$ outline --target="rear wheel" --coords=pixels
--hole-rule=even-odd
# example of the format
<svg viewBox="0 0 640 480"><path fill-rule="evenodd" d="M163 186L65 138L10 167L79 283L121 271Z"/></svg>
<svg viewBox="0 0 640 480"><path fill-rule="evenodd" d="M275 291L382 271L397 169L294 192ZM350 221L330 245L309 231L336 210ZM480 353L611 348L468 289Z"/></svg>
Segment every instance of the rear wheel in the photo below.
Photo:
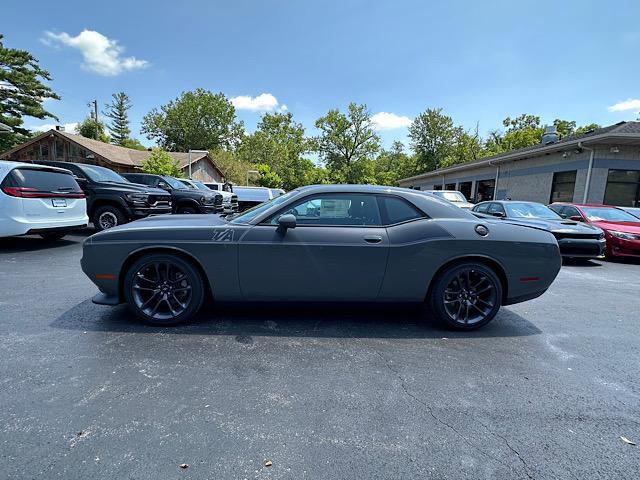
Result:
<svg viewBox="0 0 640 480"><path fill-rule="evenodd" d="M194 316L201 307L204 297L203 281L199 272L191 263L178 256L170 254L152 254L142 258L134 263L127 272L125 276L124 288L125 298L129 306L139 318L150 325L163 326L178 325L186 322Z"/></svg>
<svg viewBox="0 0 640 480"><path fill-rule="evenodd" d="M430 303L431 309L438 319L448 327L460 330L471 330L479 328L487 324L494 318L501 306L502 292L502 287L499 279L493 270L480 263L470 262L450 267L440 274L436 279L430 295Z"/></svg>
<svg viewBox="0 0 640 480"><path fill-rule="evenodd" d="M61 239L66 236L67 232L44 232L46 233L41 233L40 236L46 241L56 241Z"/></svg>
<svg viewBox="0 0 640 480"><path fill-rule="evenodd" d="M108 206L99 207L94 213L92 220L96 230L101 231L126 223L126 219L124 214L118 207L107 205Z"/></svg>

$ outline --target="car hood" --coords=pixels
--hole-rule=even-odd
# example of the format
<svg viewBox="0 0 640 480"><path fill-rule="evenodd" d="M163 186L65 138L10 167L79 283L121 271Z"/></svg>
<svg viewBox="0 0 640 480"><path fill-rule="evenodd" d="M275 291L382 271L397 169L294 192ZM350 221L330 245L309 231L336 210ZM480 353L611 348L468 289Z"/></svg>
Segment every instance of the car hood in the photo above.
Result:
<svg viewBox="0 0 640 480"><path fill-rule="evenodd" d="M591 221L590 224L598 227L604 230L610 230L619 231L627 233L640 234L640 218L638 222L618 222L596 221Z"/></svg>
<svg viewBox="0 0 640 480"><path fill-rule="evenodd" d="M214 197L220 193L213 191L208 192L203 190L189 189L181 189L179 190L175 190L173 191L176 196L180 196L184 198L192 198L198 200L203 197L209 198Z"/></svg>
<svg viewBox="0 0 640 480"><path fill-rule="evenodd" d="M146 193L156 195L169 195L165 190L141 184L126 182L128 183L112 182L100 182L100 188L105 189L111 189L116 190L120 192L131 193Z"/></svg>
<svg viewBox="0 0 640 480"><path fill-rule="evenodd" d="M526 226L534 227L558 233L578 233L591 234L600 232L600 229L591 225L581 223L568 220L550 220L533 218L531 219L520 219L508 218L503 220L509 223Z"/></svg>

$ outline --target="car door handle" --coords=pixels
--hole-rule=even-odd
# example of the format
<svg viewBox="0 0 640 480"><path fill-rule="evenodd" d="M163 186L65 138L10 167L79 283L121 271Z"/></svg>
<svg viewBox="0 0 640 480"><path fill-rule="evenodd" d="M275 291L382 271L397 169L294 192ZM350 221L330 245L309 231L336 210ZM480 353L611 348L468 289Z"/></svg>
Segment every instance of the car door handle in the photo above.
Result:
<svg viewBox="0 0 640 480"><path fill-rule="evenodd" d="M378 235L369 235L364 237L365 242L374 244L382 242L382 237Z"/></svg>

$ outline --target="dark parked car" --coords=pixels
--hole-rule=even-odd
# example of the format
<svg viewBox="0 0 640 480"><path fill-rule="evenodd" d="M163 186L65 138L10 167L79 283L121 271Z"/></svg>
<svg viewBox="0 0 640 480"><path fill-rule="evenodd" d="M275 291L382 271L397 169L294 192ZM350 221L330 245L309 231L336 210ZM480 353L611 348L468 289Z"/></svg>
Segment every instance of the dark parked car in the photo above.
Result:
<svg viewBox="0 0 640 480"><path fill-rule="evenodd" d="M76 163L56 161L42 161L38 160L31 163L53 166L66 169L72 172L76 180L86 195L87 205L87 213L95 228L99 231L152 215L171 213L171 197L164 190L133 184L119 174L105 167Z"/></svg>
<svg viewBox="0 0 640 480"><path fill-rule="evenodd" d="M231 218L228 222L217 216L186 216L155 217L94 235L84 242L82 270L98 286L100 293L93 298L96 303L114 305L124 302L144 321L158 325L176 324L186 321L197 312L206 295L218 301L342 301L428 303L434 315L451 327L466 330L477 328L489 322L502 306L536 298L547 290L560 269L561 259L555 236L544 230L482 220L444 200L408 189L358 185L320 185L299 188Z"/></svg>
<svg viewBox="0 0 640 480"><path fill-rule="evenodd" d="M606 238L606 257L640 257L640 220L632 215L615 207L606 205L573 204L567 203L554 203L549 207L563 217L596 226L604 231Z"/></svg>
<svg viewBox="0 0 640 480"><path fill-rule="evenodd" d="M215 191L223 197L223 214L232 214L238 212L239 208L237 196L233 193L223 190L219 190L216 188L212 188L208 185L198 180L190 179L178 179L189 188L207 191ZM219 185L214 183L213 185L217 186Z"/></svg>
<svg viewBox="0 0 640 480"><path fill-rule="evenodd" d="M603 258L605 249L605 236L603 231L599 228L563 218L545 205L536 202L514 201L489 201L476 204L471 211L495 217L507 222L546 230L552 233L557 239L562 256L566 258L581 258L586 259Z"/></svg>
<svg viewBox="0 0 640 480"><path fill-rule="evenodd" d="M171 194L174 213L183 214L194 214L219 213L223 211L223 197L218 193L211 191L212 192L201 191L190 188L174 177L142 173L128 173L124 175L129 181L163 189Z"/></svg>

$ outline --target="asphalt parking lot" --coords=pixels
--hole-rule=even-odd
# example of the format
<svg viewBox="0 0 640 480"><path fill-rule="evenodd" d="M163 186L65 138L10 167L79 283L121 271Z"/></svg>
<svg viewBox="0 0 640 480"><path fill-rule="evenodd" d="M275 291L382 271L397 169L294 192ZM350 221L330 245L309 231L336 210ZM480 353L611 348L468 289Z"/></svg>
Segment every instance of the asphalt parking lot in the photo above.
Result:
<svg viewBox="0 0 640 480"><path fill-rule="evenodd" d="M640 449L621 441L621 435L640 444L640 264L599 262L564 267L552 289L539 299L503 309L494 322L478 332L454 334L420 319L416 308L341 306L221 306L206 310L195 324L175 329L156 329L138 324L124 307L100 307L89 302L96 290L79 268L81 235L53 245L34 238L0 239L0 380L0 478L130 478L134 479L267 478L455 478L639 478Z"/></svg>

